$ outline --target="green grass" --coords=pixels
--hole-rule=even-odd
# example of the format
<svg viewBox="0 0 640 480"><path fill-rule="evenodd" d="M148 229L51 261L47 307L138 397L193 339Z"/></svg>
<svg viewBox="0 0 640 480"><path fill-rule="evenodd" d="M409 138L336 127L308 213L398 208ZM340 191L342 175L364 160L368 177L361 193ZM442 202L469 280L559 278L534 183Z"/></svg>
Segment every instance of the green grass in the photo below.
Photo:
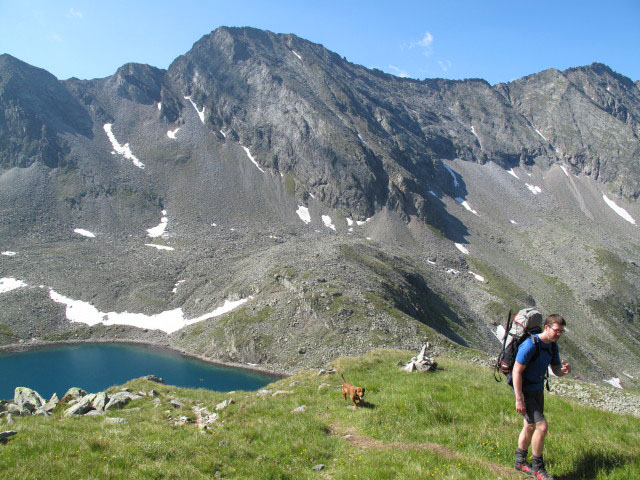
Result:
<svg viewBox="0 0 640 480"><path fill-rule="evenodd" d="M276 382L265 388L293 391L292 395L262 397L253 392L221 393L164 386L138 379L125 384L133 391L158 389L162 404L156 408L147 397L133 402L124 409L107 414L128 419L128 424L106 425L103 417L62 418L60 408L53 418L32 417L16 418L10 428L19 431L8 444L0 447L0 468L2 479L83 478L182 479L212 479L216 473L226 479L393 479L422 478L455 479L522 478L511 470L516 439L522 421L515 411L512 392L504 383L496 385L489 369L439 357L440 370L425 374L399 372L398 362L408 360L414 353L378 349L362 357L336 359L334 365L352 383L367 387L367 408L350 410L340 394L338 374L318 376L316 371L306 371ZM545 406L550 425L545 454L549 469L559 479L640 479L640 419L591 409L549 394ZM201 404L213 411L217 403L232 396L237 402L220 412L218 424L202 434L195 425L174 426L166 416L191 415L191 405ZM170 407L168 395L176 395L187 407L175 411ZM303 404L310 408L302 414L291 414L291 410ZM319 473L312 469L317 463L326 465Z"/></svg>

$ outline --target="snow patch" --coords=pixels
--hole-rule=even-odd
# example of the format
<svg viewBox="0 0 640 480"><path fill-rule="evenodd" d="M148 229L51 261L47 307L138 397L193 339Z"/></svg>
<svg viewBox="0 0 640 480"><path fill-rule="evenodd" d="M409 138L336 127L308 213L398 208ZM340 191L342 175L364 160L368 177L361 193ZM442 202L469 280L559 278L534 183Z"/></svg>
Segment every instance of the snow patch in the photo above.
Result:
<svg viewBox="0 0 640 480"><path fill-rule="evenodd" d="M427 264L428 263L431 265L436 265L436 262L429 260L427 260Z"/></svg>
<svg viewBox="0 0 640 480"><path fill-rule="evenodd" d="M336 229L335 225L333 225L331 217L327 215L322 215L322 217L321 217L323 222L326 227L331 229L335 231Z"/></svg>
<svg viewBox="0 0 640 480"><path fill-rule="evenodd" d="M605 195L603 193L603 198L607 205L626 221L636 226L636 222L626 210L616 205L614 201L610 199Z"/></svg>
<svg viewBox="0 0 640 480"><path fill-rule="evenodd" d="M10 256L15 256L16 254L16 252L10 251L4 251L6 252L2 252L1 255Z"/></svg>
<svg viewBox="0 0 640 480"><path fill-rule="evenodd" d="M179 280L174 286L172 293L176 294L179 285L182 283L186 282L186 280Z"/></svg>
<svg viewBox="0 0 640 480"><path fill-rule="evenodd" d="M171 130L167 131L167 136L171 139L176 139L176 135L177 133L180 129L180 127L179 127L174 130Z"/></svg>
<svg viewBox="0 0 640 480"><path fill-rule="evenodd" d="M22 281L12 277L5 277L0 279L0 293L4 293L20 288L25 287L28 285Z"/></svg>
<svg viewBox="0 0 640 480"><path fill-rule="evenodd" d="M226 138L226 135L222 129L219 130L223 137Z"/></svg>
<svg viewBox="0 0 640 480"><path fill-rule="evenodd" d="M350 218L346 218L347 223L349 227L352 227L354 224L354 220Z"/></svg>
<svg viewBox="0 0 640 480"><path fill-rule="evenodd" d="M356 224L359 226L360 226L370 221L371 219L371 217L368 218L363 221L360 221L356 220Z"/></svg>
<svg viewBox="0 0 640 480"><path fill-rule="evenodd" d="M155 248L159 250L173 251L174 249L173 247L163 246L165 245L152 244L148 244L148 243L144 245Z"/></svg>
<svg viewBox="0 0 640 480"><path fill-rule="evenodd" d="M450 268L446 270L446 272L454 275L460 274L458 273L460 272L452 268Z"/></svg>
<svg viewBox="0 0 640 480"><path fill-rule="evenodd" d="M531 185L527 183L525 183L525 184L530 191L534 194L537 194L542 192L541 188L537 186Z"/></svg>
<svg viewBox="0 0 640 480"><path fill-rule="evenodd" d="M242 147L245 151L248 157L251 161L261 172L265 173L265 170L262 169L258 163L254 158L250 152L249 148L242 146Z"/></svg>
<svg viewBox="0 0 640 480"><path fill-rule="evenodd" d="M189 100L189 101L192 105L196 111L200 119L203 124L205 123L205 107L203 106L201 111L199 110L198 109L196 105L193 101L190 96L184 96L185 99Z"/></svg>
<svg viewBox="0 0 640 480"><path fill-rule="evenodd" d="M449 172L453 178L454 186L457 187L459 186L459 183L457 179L456 173L447 165L443 163L444 166Z"/></svg>
<svg viewBox="0 0 640 480"><path fill-rule="evenodd" d="M620 379L615 377L607 380L603 380L607 383L608 383L614 387L619 389L623 389L623 388L620 382Z"/></svg>
<svg viewBox="0 0 640 480"><path fill-rule="evenodd" d="M128 325L140 328L161 330L170 334L188 325L212 318L229 312L248 301L251 297L234 301L225 300L224 304L211 312L193 319L186 319L181 308L163 312L153 315L147 315L139 313L121 312L112 312L106 313L102 312L87 302L71 299L59 294L53 290L50 290L50 298L56 302L66 304L66 317L72 322L84 323L90 325L101 323L105 325Z"/></svg>
<svg viewBox="0 0 640 480"><path fill-rule="evenodd" d="M632 379L634 379L636 378L631 375L625 372L623 372L623 374Z"/></svg>
<svg viewBox="0 0 640 480"><path fill-rule="evenodd" d="M459 243L455 243L456 248L462 252L463 254L468 255L469 255L469 250L461 244Z"/></svg>
<svg viewBox="0 0 640 480"><path fill-rule="evenodd" d="M166 210L162 210L162 215L160 223L155 227L148 229L147 228L148 236L154 238L162 236L165 232L166 228L168 224L168 219Z"/></svg>
<svg viewBox="0 0 640 480"><path fill-rule="evenodd" d="M158 102L157 105L158 110L161 110L162 106L161 102Z"/></svg>
<svg viewBox="0 0 640 480"><path fill-rule="evenodd" d="M485 280L486 279L482 276L475 273L471 271L467 272L472 275L477 280L481 282L484 282Z"/></svg>
<svg viewBox="0 0 640 480"><path fill-rule="evenodd" d="M514 220L510 220L511 223L515 225L519 224Z"/></svg>
<svg viewBox="0 0 640 480"><path fill-rule="evenodd" d="M75 230L74 228L74 233L76 233L85 237L90 238L95 238L95 234L89 231L84 229L76 228Z"/></svg>
<svg viewBox="0 0 640 480"><path fill-rule="evenodd" d="M430 190L429 191L428 193L435 197L439 197L438 196L434 191Z"/></svg>
<svg viewBox="0 0 640 480"><path fill-rule="evenodd" d="M567 177L570 177L570 175L568 171L565 166L560 166L560 167L563 171Z"/></svg>
<svg viewBox="0 0 640 480"><path fill-rule="evenodd" d="M302 60L302 58L296 51L292 50L291 50L293 54L301 60Z"/></svg>
<svg viewBox="0 0 640 480"><path fill-rule="evenodd" d="M296 212L300 218L305 224L310 224L311 220L310 214L308 208L301 205L300 205L296 211Z"/></svg>
<svg viewBox="0 0 640 480"><path fill-rule="evenodd" d="M533 127L537 134L542 138L548 143L548 141L544 135L534 126L535 127Z"/></svg>
<svg viewBox="0 0 640 480"><path fill-rule="evenodd" d="M513 176L517 179L519 179L519 178L513 169L513 168L509 170L508 173Z"/></svg>
<svg viewBox="0 0 640 480"><path fill-rule="evenodd" d="M113 148L113 153L119 154L132 161L135 166L141 169L145 169L145 165L132 153L128 142L121 146L117 140L112 132L112 124L108 123L103 126L103 127L111 143Z"/></svg>
<svg viewBox="0 0 640 480"><path fill-rule="evenodd" d="M463 207L472 213L478 216L479 216L478 212L471 207L468 203L468 202L463 199L459 197L455 198L455 201L462 205Z"/></svg>

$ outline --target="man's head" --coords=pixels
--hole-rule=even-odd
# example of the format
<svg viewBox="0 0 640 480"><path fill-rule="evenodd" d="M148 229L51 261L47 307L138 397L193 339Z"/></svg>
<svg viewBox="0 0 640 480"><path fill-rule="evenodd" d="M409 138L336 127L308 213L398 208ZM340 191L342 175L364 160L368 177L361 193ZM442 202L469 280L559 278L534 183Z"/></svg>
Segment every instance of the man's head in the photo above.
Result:
<svg viewBox="0 0 640 480"><path fill-rule="evenodd" d="M544 331L548 339L554 342L558 340L564 331L566 324L565 319L561 315L553 314L546 317L544 324Z"/></svg>

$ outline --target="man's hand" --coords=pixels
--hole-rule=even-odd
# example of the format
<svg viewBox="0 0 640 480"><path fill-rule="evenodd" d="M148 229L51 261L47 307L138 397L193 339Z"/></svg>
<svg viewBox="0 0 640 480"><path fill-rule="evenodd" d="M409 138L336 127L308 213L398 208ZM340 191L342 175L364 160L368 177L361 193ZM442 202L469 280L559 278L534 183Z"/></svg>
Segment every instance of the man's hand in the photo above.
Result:
<svg viewBox="0 0 640 480"><path fill-rule="evenodd" d="M526 412L525 404L523 399L521 398L516 398L516 410L519 414L524 416Z"/></svg>
<svg viewBox="0 0 640 480"><path fill-rule="evenodd" d="M571 365L564 361L562 361L562 365L561 370L565 376L570 373L571 373Z"/></svg>

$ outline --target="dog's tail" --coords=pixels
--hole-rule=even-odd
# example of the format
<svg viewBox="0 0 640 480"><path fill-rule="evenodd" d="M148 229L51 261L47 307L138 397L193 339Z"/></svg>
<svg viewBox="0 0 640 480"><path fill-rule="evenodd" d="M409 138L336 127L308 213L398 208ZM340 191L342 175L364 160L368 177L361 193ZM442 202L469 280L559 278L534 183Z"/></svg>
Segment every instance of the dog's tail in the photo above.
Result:
<svg viewBox="0 0 640 480"><path fill-rule="evenodd" d="M343 374L341 374L341 376L343 383L347 383L345 379Z"/></svg>

